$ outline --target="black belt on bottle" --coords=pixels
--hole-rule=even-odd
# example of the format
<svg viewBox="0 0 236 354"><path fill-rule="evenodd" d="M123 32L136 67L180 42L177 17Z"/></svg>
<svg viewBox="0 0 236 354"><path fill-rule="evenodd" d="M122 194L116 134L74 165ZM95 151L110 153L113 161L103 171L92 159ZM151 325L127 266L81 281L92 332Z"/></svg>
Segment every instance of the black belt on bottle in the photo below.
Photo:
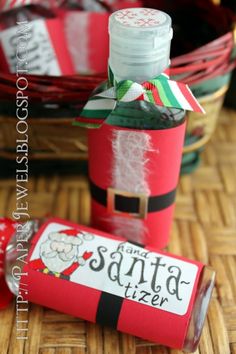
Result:
<svg viewBox="0 0 236 354"><path fill-rule="evenodd" d="M174 203L175 199L176 192L176 188L168 193L156 196L148 196L144 194L134 193L127 192L118 190L113 188L103 189L98 186L91 181L90 182L90 186L91 194L93 199L100 204L107 207L109 212L113 214L120 214L124 215L144 219L147 213L155 212L160 211L168 207Z"/></svg>

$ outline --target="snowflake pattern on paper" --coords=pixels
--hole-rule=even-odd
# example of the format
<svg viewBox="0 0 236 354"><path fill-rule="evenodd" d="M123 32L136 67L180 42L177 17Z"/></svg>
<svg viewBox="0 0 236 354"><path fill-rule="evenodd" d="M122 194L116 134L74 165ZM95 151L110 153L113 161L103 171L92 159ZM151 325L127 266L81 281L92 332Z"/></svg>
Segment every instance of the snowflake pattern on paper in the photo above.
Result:
<svg viewBox="0 0 236 354"><path fill-rule="evenodd" d="M118 11L115 17L116 20L123 25L131 27L151 27L159 25L165 22L166 18L164 14L160 11L154 9L150 9L134 8L135 9L122 10Z"/></svg>

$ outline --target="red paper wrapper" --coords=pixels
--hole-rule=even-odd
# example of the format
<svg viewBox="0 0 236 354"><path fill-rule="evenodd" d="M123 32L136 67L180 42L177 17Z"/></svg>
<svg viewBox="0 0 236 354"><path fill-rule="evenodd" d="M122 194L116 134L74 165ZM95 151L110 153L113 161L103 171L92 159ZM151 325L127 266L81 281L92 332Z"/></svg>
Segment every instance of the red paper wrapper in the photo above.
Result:
<svg viewBox="0 0 236 354"><path fill-rule="evenodd" d="M85 10L94 10L92 11L81 11L74 9L73 10L60 8L57 12L63 23L66 39L76 72L81 74L96 73L105 73L107 70L107 66L109 50L108 21L110 13L106 12L95 12L100 6L100 10L104 9L104 4L109 11L115 11L119 9L130 7L139 7L143 4L139 1L126 0L128 1L108 1L101 4L95 2L91 3L81 2L81 4Z"/></svg>
<svg viewBox="0 0 236 354"><path fill-rule="evenodd" d="M22 277L20 285L21 294L25 293L28 300L90 321L109 325L120 330L158 343L162 343L175 348L182 348L196 295L200 275L204 266L197 261L187 261L181 257L154 251L151 247L142 248L128 242L123 238L118 238L90 228L54 218L44 224L32 239L28 259L28 263L22 271L29 274Z"/></svg>
<svg viewBox="0 0 236 354"><path fill-rule="evenodd" d="M173 217L175 195L179 174L185 130L185 122L177 127L161 130L146 130L142 131L116 127L104 123L100 129L90 129L88 142L89 148L89 173L91 182L92 200L92 225L102 230L120 235L140 244L144 244L159 248L165 247L168 243L170 229Z"/></svg>
<svg viewBox="0 0 236 354"><path fill-rule="evenodd" d="M75 10L60 10L58 13L63 23L66 39L76 72L81 74L96 73L102 73L107 71L107 66L109 42L107 28L108 30L108 23L109 13L104 12L100 13L96 12L90 12Z"/></svg>

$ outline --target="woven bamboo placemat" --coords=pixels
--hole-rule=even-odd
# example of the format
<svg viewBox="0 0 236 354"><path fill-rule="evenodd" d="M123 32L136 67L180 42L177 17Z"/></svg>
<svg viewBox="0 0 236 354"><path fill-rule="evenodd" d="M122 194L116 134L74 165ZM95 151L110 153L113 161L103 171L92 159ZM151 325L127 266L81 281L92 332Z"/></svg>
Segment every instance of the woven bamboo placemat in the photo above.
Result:
<svg viewBox="0 0 236 354"><path fill-rule="evenodd" d="M205 354L221 354L236 353L236 112L228 110L222 110L220 123L213 138L202 155L203 160L200 168L192 175L182 177L179 184L174 224L172 229L171 240L169 251L210 264L217 271L216 285L200 344L196 353ZM29 339L24 342L16 339L14 302L8 309L0 312L0 354L115 354L180 354L180 351L167 349L121 333L76 319L32 304L28 315L29 325ZM89 211L90 198L87 179L82 176L61 176L44 177L42 172L42 177L32 178L29 183L30 190L29 201L31 217L40 217L50 214L89 225L90 216ZM0 215L11 215L15 202L15 181L11 179L0 180Z"/></svg>

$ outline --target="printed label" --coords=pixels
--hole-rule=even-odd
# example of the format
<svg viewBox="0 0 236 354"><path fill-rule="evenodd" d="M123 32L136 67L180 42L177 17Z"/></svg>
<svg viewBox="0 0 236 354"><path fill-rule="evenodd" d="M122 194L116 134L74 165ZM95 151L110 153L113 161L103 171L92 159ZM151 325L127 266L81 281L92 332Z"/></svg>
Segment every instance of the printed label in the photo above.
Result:
<svg viewBox="0 0 236 354"><path fill-rule="evenodd" d="M149 306L167 311L179 315L183 315L187 312L198 270L197 265L164 255L146 250L133 244L100 236L80 229L76 229L56 222L51 222L46 226L37 243L30 258L29 265L32 269L43 272L48 276L54 276L95 289L115 295Z"/></svg>
<svg viewBox="0 0 236 354"><path fill-rule="evenodd" d="M29 74L52 75L60 75L61 71L58 62L55 51L52 44L50 36L47 29L46 20L39 19L16 26L10 28L1 32L0 33L0 41L11 73L16 73L16 65L18 65L18 69L27 69Z"/></svg>

